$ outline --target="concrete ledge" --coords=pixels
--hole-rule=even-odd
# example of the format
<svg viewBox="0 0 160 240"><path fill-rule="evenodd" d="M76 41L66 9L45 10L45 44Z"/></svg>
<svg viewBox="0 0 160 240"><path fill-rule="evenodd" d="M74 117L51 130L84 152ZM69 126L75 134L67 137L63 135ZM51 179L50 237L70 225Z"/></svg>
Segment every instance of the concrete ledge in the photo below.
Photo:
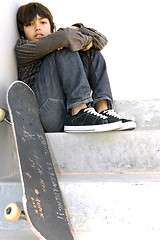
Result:
<svg viewBox="0 0 160 240"><path fill-rule="evenodd" d="M160 129L160 99L153 99L155 100L150 99L147 100L132 100L128 101L128 100L115 101L114 103L114 107L119 114L124 117L135 120L137 124L137 130L153 130Z"/></svg>
<svg viewBox="0 0 160 240"><path fill-rule="evenodd" d="M36 239L33 233L30 229L28 222L26 220L20 219L19 220L15 222L11 222L7 221L4 217L4 211L6 207L8 204L13 202L19 204L22 208L23 210L22 203L22 194L21 183L15 182L1 182L0 185L0 233L0 240L14 240L12 239L20 240L24 239L25 240L31 239L32 240L36 240Z"/></svg>
<svg viewBox="0 0 160 240"><path fill-rule="evenodd" d="M121 132L119 131L103 133L82 133L78 134L62 133L54 133L46 134L51 152L55 168L57 172L66 173L110 173L145 172L160 172L160 130L155 131L143 131Z"/></svg>
<svg viewBox="0 0 160 240"><path fill-rule="evenodd" d="M9 175L13 174L14 169L12 155L13 137L11 126L4 122L0 123L0 138L1 136L0 145L0 177L8 176Z"/></svg>
<svg viewBox="0 0 160 240"><path fill-rule="evenodd" d="M114 105L118 113L127 118L127 117L136 121L137 125L137 129L129 133L123 133L113 132L107 133L106 138L100 133L94 135L89 133L85 135L72 134L64 135L60 133L52 133L47 135L52 152L52 157L55 153L55 160L54 162L57 168L57 171L66 172L88 172L105 172L103 171L111 172L115 170L119 172L128 171L142 171L146 168L146 171L159 171L160 167L159 160L158 133L157 130L160 129L160 99L155 100L114 101ZM0 178L4 178L19 173L14 141L11 127L4 122L0 126L0 131L2 136L0 148L1 158ZM116 168L111 167L115 164ZM105 150L103 154L103 146Z"/></svg>
<svg viewBox="0 0 160 240"><path fill-rule="evenodd" d="M18 229L0 229L0 240L38 240L38 238L33 234L31 230L26 230L19 228L20 229L16 228Z"/></svg>
<svg viewBox="0 0 160 240"><path fill-rule="evenodd" d="M67 174L65 175L61 174L58 175L60 186L67 209L70 224L74 234L75 240L87 240L89 239L96 240L99 235L104 240L108 235L110 240L111 239L115 240L118 234L123 234L123 239L128 240L128 236L136 233L141 234L147 239L150 240L147 236L154 236L154 240L159 240L160 234L159 224L160 218L159 214L160 208L159 204L160 200L160 195L156 193L160 186L160 175L156 174L128 174L124 175L118 174L77 174L73 175ZM22 192L20 183L0 183L0 213L1 217L0 224L0 240L22 240L35 240L37 239L30 229L28 222L24 220L19 220L13 223L6 221L3 216L3 212L7 204L11 202L19 203L22 207Z"/></svg>
<svg viewBox="0 0 160 240"><path fill-rule="evenodd" d="M125 182L109 181L104 176L103 181L99 181L96 176L94 180L92 176L91 182L83 180L81 182L78 176L74 176L70 181L63 180L63 184L61 186L65 201L68 208L71 224L75 232L76 240L84 240L91 239L96 240L98 236L105 240L107 235L109 239L117 240L120 233L124 240L131 239L139 239L140 234L147 240L153 239L148 237L154 236L154 240L158 240L160 236L160 231L159 224L160 218L159 214L160 208L159 204L160 198L159 194L156 193L160 186L160 182L145 182L144 178L139 181L138 178L130 182L124 181ZM137 236L136 238L132 238L133 236Z"/></svg>
<svg viewBox="0 0 160 240"><path fill-rule="evenodd" d="M97 238L113 240L117 239L122 235L124 240L141 238L159 240L160 236L160 230L159 226L160 218L159 214L160 208L159 206L160 196L156 193L160 186L160 129L159 125L160 119L160 100L148 100L146 101L121 101L115 102L115 107L118 113L125 117L131 118L137 122L137 128L135 131L127 132L90 133L82 134L56 133L46 134L51 152L54 165L57 171L60 185L69 214L71 225L74 230L75 240L96 240ZM1 143L0 195L0 240L11 240L16 239L33 240L37 239L32 232L27 222L23 220L12 223L7 222L3 217L3 212L7 204L11 202L16 202L22 205L22 193L18 165L12 133L11 127L5 123L1 123L2 136Z"/></svg>

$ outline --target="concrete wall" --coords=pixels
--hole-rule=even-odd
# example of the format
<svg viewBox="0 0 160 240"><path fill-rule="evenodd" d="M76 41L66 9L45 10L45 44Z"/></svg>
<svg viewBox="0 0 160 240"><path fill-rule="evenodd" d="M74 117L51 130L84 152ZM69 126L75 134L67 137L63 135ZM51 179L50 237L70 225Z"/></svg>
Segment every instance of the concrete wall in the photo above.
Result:
<svg viewBox="0 0 160 240"><path fill-rule="evenodd" d="M106 35L108 39L108 45L103 52L107 63L114 99L154 99L159 98L159 93L158 82L160 78L159 64L160 60L160 31L158 31L160 19L159 10L159 0L113 0L88 1L82 0L78 2L71 0L66 1L62 0L53 1L47 0L38 0L43 4L44 4L50 9L53 14L57 27L65 27L77 22L82 22L87 26L94 27ZM25 0L11 0L7 1L0 1L0 9L5 9L1 11L1 20L0 49L1 57L0 80L0 105L5 107L5 95L8 85L17 78L14 52L13 48L17 38L18 34L17 35L15 16L17 10L20 5L30 2Z"/></svg>

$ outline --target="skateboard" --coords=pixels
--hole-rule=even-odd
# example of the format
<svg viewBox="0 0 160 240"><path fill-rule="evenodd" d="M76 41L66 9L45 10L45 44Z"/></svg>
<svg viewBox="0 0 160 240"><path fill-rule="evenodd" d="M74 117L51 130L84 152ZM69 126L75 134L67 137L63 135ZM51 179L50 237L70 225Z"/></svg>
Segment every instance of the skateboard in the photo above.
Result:
<svg viewBox="0 0 160 240"><path fill-rule="evenodd" d="M42 240L72 240L74 239L70 229L67 217L67 214L58 182L47 143L44 131L40 121L37 101L34 93L26 84L20 81L15 81L9 88L7 92L7 103L11 120L16 147L19 165L23 194L22 200L26 218L28 221L33 232ZM16 204L12 204L6 208L5 217L13 219L16 215L16 220L23 214Z"/></svg>

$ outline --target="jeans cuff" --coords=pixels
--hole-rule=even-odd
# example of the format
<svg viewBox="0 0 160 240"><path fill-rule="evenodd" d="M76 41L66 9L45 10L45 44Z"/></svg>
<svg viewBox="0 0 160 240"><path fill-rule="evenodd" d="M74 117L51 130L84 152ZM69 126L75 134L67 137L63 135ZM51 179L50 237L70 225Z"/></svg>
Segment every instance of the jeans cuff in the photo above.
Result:
<svg viewBox="0 0 160 240"><path fill-rule="evenodd" d="M108 109L112 109L113 107L113 99L107 96L106 97L102 97L94 100L92 104L93 104L93 107L95 107L95 104L101 100L107 99L105 100L107 100L108 108Z"/></svg>
<svg viewBox="0 0 160 240"><path fill-rule="evenodd" d="M79 105L84 104L92 103L93 101L93 99L91 98L84 100L74 103L67 105L67 110L71 109L71 108Z"/></svg>

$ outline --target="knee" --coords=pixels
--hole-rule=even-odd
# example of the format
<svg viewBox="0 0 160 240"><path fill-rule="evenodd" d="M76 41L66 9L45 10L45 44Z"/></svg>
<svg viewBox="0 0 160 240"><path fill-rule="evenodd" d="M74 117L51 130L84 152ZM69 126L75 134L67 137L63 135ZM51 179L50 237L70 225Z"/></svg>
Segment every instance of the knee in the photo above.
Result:
<svg viewBox="0 0 160 240"><path fill-rule="evenodd" d="M90 55L93 57L103 57L103 56L100 51L93 48L92 48L90 52Z"/></svg>
<svg viewBox="0 0 160 240"><path fill-rule="evenodd" d="M88 61L93 60L93 59L103 57L100 51L93 48L90 49L86 51L80 51L80 55L82 59L88 59Z"/></svg>
<svg viewBox="0 0 160 240"><path fill-rule="evenodd" d="M76 51L72 51L68 48L64 48L60 50L56 50L55 55L56 53L56 57L60 57L67 58L71 56L78 56L78 52Z"/></svg>

